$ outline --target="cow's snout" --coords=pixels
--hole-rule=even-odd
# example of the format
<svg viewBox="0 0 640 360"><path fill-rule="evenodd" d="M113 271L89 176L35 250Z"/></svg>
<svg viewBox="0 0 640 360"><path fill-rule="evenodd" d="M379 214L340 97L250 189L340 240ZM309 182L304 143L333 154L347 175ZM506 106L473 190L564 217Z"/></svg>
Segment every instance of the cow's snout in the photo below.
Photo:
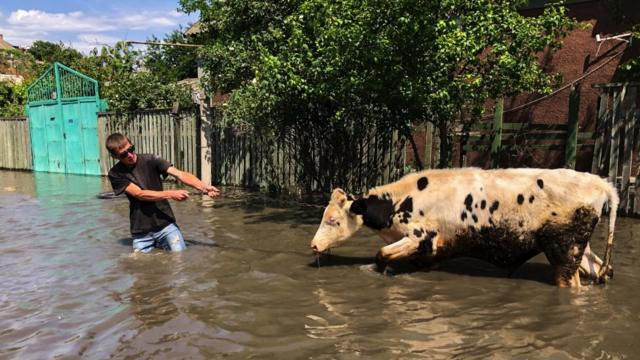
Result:
<svg viewBox="0 0 640 360"><path fill-rule="evenodd" d="M314 253L318 253L318 248L315 244L311 244L311 247Z"/></svg>

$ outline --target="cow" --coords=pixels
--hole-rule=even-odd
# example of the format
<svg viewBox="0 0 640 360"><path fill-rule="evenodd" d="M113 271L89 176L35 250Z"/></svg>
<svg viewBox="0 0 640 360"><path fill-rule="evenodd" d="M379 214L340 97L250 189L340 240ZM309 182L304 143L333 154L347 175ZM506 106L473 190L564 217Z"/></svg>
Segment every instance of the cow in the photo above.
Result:
<svg viewBox="0 0 640 360"><path fill-rule="evenodd" d="M406 175L398 181L371 189L362 197L356 198L339 188L334 190L319 227L311 243L312 249L317 255L340 245L365 225L376 232L386 244L376 255L377 270L383 272L389 262L394 260L423 258L432 263L457 257L474 257L513 271L529 259L543 252L554 269L555 284L560 287L580 287L580 273L595 281L604 281L613 273L610 264L617 208L619 203L617 191L613 185L597 176L568 169L541 169L529 168L485 170L477 168L450 169L427 170ZM591 251L589 241L606 205L609 210L608 233L604 261Z"/></svg>

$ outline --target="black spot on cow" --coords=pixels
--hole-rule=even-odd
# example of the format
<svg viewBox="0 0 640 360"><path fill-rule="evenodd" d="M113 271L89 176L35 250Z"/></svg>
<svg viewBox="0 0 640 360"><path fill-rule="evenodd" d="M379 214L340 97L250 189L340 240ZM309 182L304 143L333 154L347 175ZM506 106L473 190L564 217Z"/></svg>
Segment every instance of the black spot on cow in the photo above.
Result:
<svg viewBox="0 0 640 360"><path fill-rule="evenodd" d="M499 201L495 200L497 201L494 201L489 209L489 210L492 215L494 211L495 212L499 207Z"/></svg>
<svg viewBox="0 0 640 360"><path fill-rule="evenodd" d="M463 221L464 222L467 218L467 213L464 209L461 214L461 221Z"/></svg>
<svg viewBox="0 0 640 360"><path fill-rule="evenodd" d="M533 203L534 199L535 199L534 195L531 195L529 198L529 203Z"/></svg>
<svg viewBox="0 0 640 360"><path fill-rule="evenodd" d="M474 214L472 214L472 218L476 224L478 221L478 217Z"/></svg>
<svg viewBox="0 0 640 360"><path fill-rule="evenodd" d="M420 242L418 246L417 253L420 254L430 254L432 253L433 239L437 234L437 232L431 231L427 231L426 234L425 239L421 241Z"/></svg>
<svg viewBox="0 0 640 360"><path fill-rule="evenodd" d="M419 212L420 216L424 216L424 213L421 209Z"/></svg>
<svg viewBox="0 0 640 360"><path fill-rule="evenodd" d="M340 222L338 221L337 220L336 224L339 228L340 225Z"/></svg>
<svg viewBox="0 0 640 360"><path fill-rule="evenodd" d="M409 196L401 203L396 212L400 217L400 223L404 223L406 224L408 223L410 218L411 218L411 214L413 211L413 201L411 196Z"/></svg>
<svg viewBox="0 0 640 360"><path fill-rule="evenodd" d="M523 227L524 226L524 222L523 221L519 221L518 225L519 227Z"/></svg>
<svg viewBox="0 0 640 360"><path fill-rule="evenodd" d="M480 204L481 209L484 210L486 207L486 200L482 200Z"/></svg>
<svg viewBox="0 0 640 360"><path fill-rule="evenodd" d="M483 187L480 187L480 191L483 191Z"/></svg>
<svg viewBox="0 0 640 360"><path fill-rule="evenodd" d="M544 183L542 179L537 179L537 184L541 190L542 189L544 188Z"/></svg>
<svg viewBox="0 0 640 360"><path fill-rule="evenodd" d="M472 210L473 198L471 194L469 193L466 197L464 201L464 203L466 207L467 210L471 212Z"/></svg>
<svg viewBox="0 0 640 360"><path fill-rule="evenodd" d="M474 208L478 209L476 208L478 208L478 204L477 202L474 206Z"/></svg>
<svg viewBox="0 0 640 360"><path fill-rule="evenodd" d="M422 191L423 190L428 186L428 181L427 177L421 177L417 182L417 184L418 190Z"/></svg>
<svg viewBox="0 0 640 360"><path fill-rule="evenodd" d="M423 233L424 232L420 229L414 229L413 234L414 232L414 234L417 238L421 238Z"/></svg>
<svg viewBox="0 0 640 360"><path fill-rule="evenodd" d="M411 196L408 196L400 205L398 209L398 212L412 212L413 210L413 201Z"/></svg>
<svg viewBox="0 0 640 360"><path fill-rule="evenodd" d="M495 224L492 218L489 218L488 221L490 224L490 225L494 226Z"/></svg>
<svg viewBox="0 0 640 360"><path fill-rule="evenodd" d="M518 194L517 199L518 204L521 205L524 203L524 196L522 194Z"/></svg>
<svg viewBox="0 0 640 360"><path fill-rule="evenodd" d="M373 229L380 230L391 226L392 217L394 213L394 209L392 201L389 199L382 199L375 195L373 195L367 198L361 198L353 202L349 211L357 215L362 215L364 224L365 225Z"/></svg>
<svg viewBox="0 0 640 360"><path fill-rule="evenodd" d="M557 213L555 212L550 213L553 215L551 216L557 216Z"/></svg>

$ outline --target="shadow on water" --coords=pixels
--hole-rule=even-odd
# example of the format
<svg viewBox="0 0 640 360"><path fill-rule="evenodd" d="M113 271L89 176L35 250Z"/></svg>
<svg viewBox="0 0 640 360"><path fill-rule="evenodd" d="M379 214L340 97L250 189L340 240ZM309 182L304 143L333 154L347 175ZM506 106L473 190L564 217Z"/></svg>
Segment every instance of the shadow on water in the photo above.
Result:
<svg viewBox="0 0 640 360"><path fill-rule="evenodd" d="M423 272L444 272L452 274L488 278L506 278L526 280L538 282L550 285L554 285L554 274L551 265L539 262L528 262L519 267L513 272L499 268L481 260L470 258L458 258L431 265L428 262L420 260L399 260L391 262L388 267L386 274L390 276ZM375 265L375 257L358 257L329 254L324 254L318 259L306 265L313 268L321 267L346 266Z"/></svg>
<svg viewBox="0 0 640 360"><path fill-rule="evenodd" d="M250 193L242 192L236 189L231 189L225 188L219 202L213 207L219 209L226 209L234 211L240 211L248 215L251 218L245 222L248 224L270 223L283 224L287 223L293 226L317 224L323 213L326 202L321 203L317 200L308 201L260 193Z"/></svg>

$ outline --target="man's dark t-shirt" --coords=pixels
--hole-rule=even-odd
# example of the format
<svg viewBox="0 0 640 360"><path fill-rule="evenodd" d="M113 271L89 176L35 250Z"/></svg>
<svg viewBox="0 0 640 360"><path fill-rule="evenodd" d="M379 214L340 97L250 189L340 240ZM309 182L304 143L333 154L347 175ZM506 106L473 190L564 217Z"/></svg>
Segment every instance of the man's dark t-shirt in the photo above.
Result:
<svg viewBox="0 0 640 360"><path fill-rule="evenodd" d="M116 196L122 194L130 183L134 183L143 190L163 191L161 176L166 177L168 168L172 165L167 160L152 154L137 154L137 159L136 163L133 167L129 167L120 162L113 166L109 172L108 176ZM158 231L170 224L175 222L175 217L169 204L168 200L154 201L145 201L139 200L127 194L130 204L130 230L133 235L141 234Z"/></svg>

